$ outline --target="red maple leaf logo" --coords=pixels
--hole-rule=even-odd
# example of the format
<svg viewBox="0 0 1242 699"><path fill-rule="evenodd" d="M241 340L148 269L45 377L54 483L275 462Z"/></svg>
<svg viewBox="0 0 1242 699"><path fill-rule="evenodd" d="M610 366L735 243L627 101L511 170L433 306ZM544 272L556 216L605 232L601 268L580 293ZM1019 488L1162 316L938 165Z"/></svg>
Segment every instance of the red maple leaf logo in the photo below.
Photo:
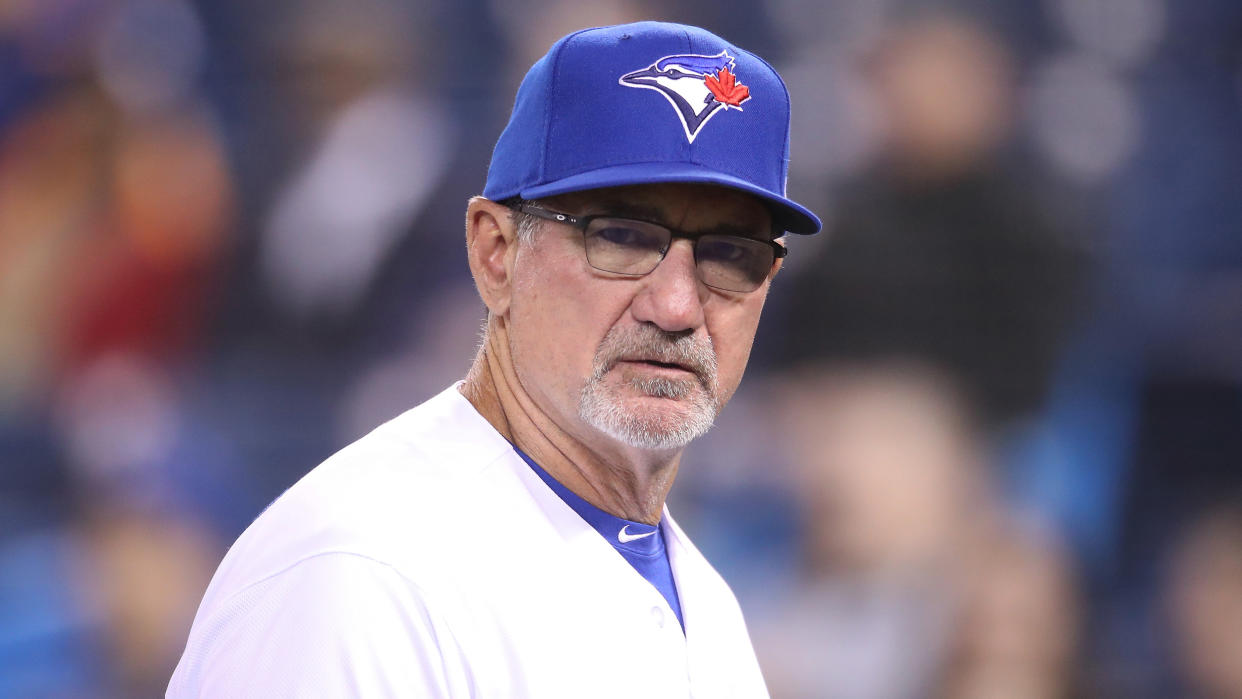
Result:
<svg viewBox="0 0 1242 699"><path fill-rule="evenodd" d="M722 67L715 76L709 74L704 79L706 85L712 93L717 101L729 107L740 108L741 103L750 99L749 87L736 82L736 76L726 67Z"/></svg>

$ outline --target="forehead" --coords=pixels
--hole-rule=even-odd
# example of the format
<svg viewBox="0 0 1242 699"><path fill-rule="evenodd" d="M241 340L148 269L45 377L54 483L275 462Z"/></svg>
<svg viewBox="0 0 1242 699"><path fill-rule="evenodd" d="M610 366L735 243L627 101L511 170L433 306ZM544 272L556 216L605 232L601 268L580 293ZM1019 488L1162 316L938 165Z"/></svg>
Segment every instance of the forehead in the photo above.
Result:
<svg viewBox="0 0 1242 699"><path fill-rule="evenodd" d="M593 214L610 213L648 219L676 228L689 231L708 230L723 225L755 231L757 236L771 238L773 229L770 210L759 198L740 191L713 185L686 183L664 183L605 188L570 193L546 199L549 205L579 214Z"/></svg>

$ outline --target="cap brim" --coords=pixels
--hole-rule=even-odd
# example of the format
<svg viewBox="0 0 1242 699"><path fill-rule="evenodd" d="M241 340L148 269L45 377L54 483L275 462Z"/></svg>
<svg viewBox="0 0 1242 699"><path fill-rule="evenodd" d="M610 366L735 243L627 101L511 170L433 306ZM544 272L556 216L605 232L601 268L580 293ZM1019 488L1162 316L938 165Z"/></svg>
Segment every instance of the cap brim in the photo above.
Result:
<svg viewBox="0 0 1242 699"><path fill-rule="evenodd" d="M765 201L772 211L774 223L783 230L795 234L813 234L819 232L822 226L820 219L807 208L779 194L758 187L743 179L691 163L639 163L607 167L577 174L549 183L521 190L520 195L523 199L534 199L579 191L618 186L677 182L713 184L749 193Z"/></svg>

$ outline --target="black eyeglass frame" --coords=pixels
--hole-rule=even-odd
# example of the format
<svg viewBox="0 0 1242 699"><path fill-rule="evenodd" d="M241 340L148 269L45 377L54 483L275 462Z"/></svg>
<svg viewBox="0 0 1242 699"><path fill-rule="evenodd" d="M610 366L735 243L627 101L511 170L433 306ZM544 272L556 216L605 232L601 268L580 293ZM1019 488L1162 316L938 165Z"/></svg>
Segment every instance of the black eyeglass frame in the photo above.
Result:
<svg viewBox="0 0 1242 699"><path fill-rule="evenodd" d="M674 240L680 238L689 240L697 244L698 239L707 235L717 235L725 237L739 238L769 245L773 251L773 263L787 256L788 248L774 241L729 234L716 234L708 232L698 233L689 233L671 228L664 223L628 216L620 216L609 214L595 214L580 216L554 211L523 202L507 205L513 210L547 220L566 224L577 229L584 237L592 221L603 218L634 221L663 228L670 232L669 244L661 253L660 262L664 259ZM601 269L600 271L627 276L640 277L650 273L632 274ZM755 290L743 291L721 289L735 293L749 293Z"/></svg>

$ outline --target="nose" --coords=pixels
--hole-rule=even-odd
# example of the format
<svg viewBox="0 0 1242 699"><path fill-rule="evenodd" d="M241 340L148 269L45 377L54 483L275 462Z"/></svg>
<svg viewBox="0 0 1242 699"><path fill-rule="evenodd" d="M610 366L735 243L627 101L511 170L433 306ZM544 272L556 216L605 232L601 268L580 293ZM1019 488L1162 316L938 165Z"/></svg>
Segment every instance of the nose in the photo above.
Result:
<svg viewBox="0 0 1242 699"><path fill-rule="evenodd" d="M673 242L666 256L655 269L641 280L642 286L632 302L632 313L639 322L651 322L667 332L674 332L697 329L704 324L704 305L710 292L698 279L692 241L677 238Z"/></svg>

